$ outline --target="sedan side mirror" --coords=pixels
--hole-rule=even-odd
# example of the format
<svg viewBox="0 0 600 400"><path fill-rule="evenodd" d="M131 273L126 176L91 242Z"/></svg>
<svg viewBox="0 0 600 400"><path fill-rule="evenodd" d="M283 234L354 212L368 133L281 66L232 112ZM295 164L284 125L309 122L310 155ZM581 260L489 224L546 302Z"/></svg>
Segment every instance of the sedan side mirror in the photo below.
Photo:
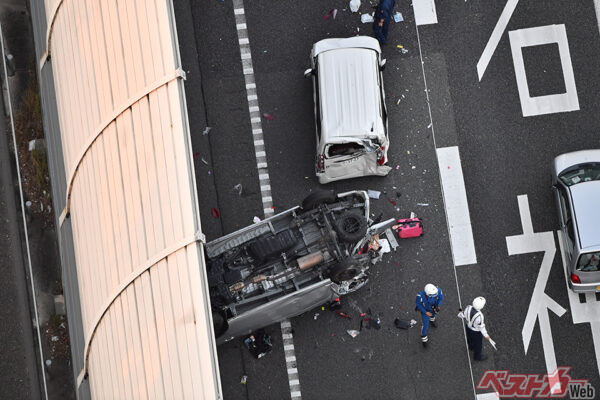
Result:
<svg viewBox="0 0 600 400"><path fill-rule="evenodd" d="M304 71L304 77L307 78L313 75L314 75L314 70L311 68L310 68Z"/></svg>
<svg viewBox="0 0 600 400"><path fill-rule="evenodd" d="M386 62L387 61L386 59L382 59L379 64L379 67L382 72L385 68Z"/></svg>

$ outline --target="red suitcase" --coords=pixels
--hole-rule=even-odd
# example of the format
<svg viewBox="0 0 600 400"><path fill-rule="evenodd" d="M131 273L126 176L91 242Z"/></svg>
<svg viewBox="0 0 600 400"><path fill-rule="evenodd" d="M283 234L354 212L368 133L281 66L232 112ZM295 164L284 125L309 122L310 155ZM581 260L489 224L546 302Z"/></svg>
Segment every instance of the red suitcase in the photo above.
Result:
<svg viewBox="0 0 600 400"><path fill-rule="evenodd" d="M408 238L418 237L423 235L423 228L421 220L418 218L409 218L407 219L399 219L397 225L396 225L398 233L399 238L403 239Z"/></svg>

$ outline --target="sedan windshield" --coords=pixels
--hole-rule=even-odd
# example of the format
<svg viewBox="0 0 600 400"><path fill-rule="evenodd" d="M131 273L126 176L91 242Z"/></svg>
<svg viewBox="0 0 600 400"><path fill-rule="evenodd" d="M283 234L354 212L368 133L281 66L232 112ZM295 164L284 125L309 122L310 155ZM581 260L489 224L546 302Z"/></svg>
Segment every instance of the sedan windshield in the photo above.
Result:
<svg viewBox="0 0 600 400"><path fill-rule="evenodd" d="M581 271L598 271L600 262L600 252L593 252L591 253L585 253L580 256L578 265L577 269Z"/></svg>
<svg viewBox="0 0 600 400"><path fill-rule="evenodd" d="M591 181L596 180L600 180L600 164L595 163L593 164L584 164L572 169L566 171L562 173L559 177L560 179L565 185L570 186L574 185L578 183Z"/></svg>

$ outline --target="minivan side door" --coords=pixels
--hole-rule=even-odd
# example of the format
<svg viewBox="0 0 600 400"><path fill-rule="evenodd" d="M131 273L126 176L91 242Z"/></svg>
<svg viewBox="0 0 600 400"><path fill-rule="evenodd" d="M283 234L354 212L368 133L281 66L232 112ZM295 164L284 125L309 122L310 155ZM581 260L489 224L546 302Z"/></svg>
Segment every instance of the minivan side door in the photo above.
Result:
<svg viewBox="0 0 600 400"><path fill-rule="evenodd" d="M574 230L572 218L572 214L569 199L566 188L559 182L554 187L554 189L558 211L561 230L563 234L563 243L566 250L569 263L571 265L573 254L573 248L575 239L574 236Z"/></svg>

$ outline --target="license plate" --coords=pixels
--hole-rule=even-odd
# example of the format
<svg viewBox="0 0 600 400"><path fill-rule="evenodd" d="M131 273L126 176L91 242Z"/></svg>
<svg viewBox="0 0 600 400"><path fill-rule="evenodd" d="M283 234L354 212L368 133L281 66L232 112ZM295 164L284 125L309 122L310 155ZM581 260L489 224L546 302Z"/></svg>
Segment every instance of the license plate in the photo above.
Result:
<svg viewBox="0 0 600 400"><path fill-rule="evenodd" d="M354 157L356 158L352 158L348 160L346 160L341 162L342 165L347 165L352 163L358 160L359 157Z"/></svg>

